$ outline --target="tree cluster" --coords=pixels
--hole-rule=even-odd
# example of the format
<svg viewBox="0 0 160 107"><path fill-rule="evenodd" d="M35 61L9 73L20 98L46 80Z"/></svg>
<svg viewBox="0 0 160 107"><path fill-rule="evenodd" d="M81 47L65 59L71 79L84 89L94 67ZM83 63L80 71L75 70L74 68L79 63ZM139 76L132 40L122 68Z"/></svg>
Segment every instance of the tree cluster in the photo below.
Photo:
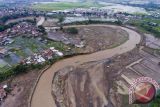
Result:
<svg viewBox="0 0 160 107"><path fill-rule="evenodd" d="M72 34L78 34L78 29L74 27L70 27L72 28L68 28L66 29L67 33Z"/></svg>

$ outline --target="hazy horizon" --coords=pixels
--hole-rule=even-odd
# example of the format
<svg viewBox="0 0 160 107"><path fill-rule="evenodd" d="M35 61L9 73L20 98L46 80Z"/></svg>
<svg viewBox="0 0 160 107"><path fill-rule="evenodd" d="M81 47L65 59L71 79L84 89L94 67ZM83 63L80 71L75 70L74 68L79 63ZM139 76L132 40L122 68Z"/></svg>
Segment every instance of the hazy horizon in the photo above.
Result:
<svg viewBox="0 0 160 107"><path fill-rule="evenodd" d="M78 1L77 2L81 1L86 2L93 2L97 1L110 2L138 2L136 3L141 2L145 2L143 3L148 2L160 3L160 0L6 0L8 1L4 0L0 0L0 1L7 2L21 1L35 2L49 2L60 1L64 1L68 2L66 1L71 2L73 1L74 2Z"/></svg>

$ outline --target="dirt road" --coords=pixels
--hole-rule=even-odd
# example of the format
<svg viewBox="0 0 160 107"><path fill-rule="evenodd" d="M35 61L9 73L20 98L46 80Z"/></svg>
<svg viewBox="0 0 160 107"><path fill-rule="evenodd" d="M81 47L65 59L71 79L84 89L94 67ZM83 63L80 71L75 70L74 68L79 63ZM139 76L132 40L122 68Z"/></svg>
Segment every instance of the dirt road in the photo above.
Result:
<svg viewBox="0 0 160 107"><path fill-rule="evenodd" d="M95 61L109 58L113 56L118 54L122 54L132 50L132 49L136 47L136 44L140 43L141 37L138 33L129 29L122 27L111 25L87 25L90 26L102 26L113 27L117 27L127 31L129 34L129 40L123 44L119 46L112 49L108 49L103 51L101 51L91 54L87 55L83 55L77 56L70 58L62 60L54 64L51 68L44 72L39 81L35 90L33 94L33 97L31 103L31 107L56 107L55 103L51 94L51 88L53 77L56 71L63 68L67 66L77 66L86 62ZM81 26L85 26L83 25L78 25L75 27Z"/></svg>
<svg viewBox="0 0 160 107"><path fill-rule="evenodd" d="M37 23L37 26L39 26L43 24L45 20L45 18L44 17L40 17L40 19Z"/></svg>

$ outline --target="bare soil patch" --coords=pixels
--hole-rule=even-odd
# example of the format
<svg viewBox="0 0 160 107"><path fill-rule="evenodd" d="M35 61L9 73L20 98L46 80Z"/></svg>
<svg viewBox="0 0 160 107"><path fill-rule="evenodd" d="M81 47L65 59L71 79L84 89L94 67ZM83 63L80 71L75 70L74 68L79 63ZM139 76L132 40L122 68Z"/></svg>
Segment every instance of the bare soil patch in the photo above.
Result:
<svg viewBox="0 0 160 107"><path fill-rule="evenodd" d="M69 66L64 68L58 71L55 75L53 80L53 84L52 88L53 96L55 100L58 107L77 107L75 106L84 107L91 107L89 106L95 107L99 106L118 107L122 107L122 99L120 91L127 92L128 92L128 85L121 76L122 75L126 74L126 71L125 66L135 61L140 58L138 51L138 49L135 49L132 51L119 56L115 56L111 58L104 60L97 61L85 63L78 66L79 67ZM130 75L131 79L138 76L133 72L130 73L135 75ZM125 87L117 83L121 82L121 84L124 84Z"/></svg>
<svg viewBox="0 0 160 107"><path fill-rule="evenodd" d="M59 20L55 18L54 19L52 18L46 18L48 19L44 21L43 26L46 27L52 27L57 26L57 24Z"/></svg>
<svg viewBox="0 0 160 107"><path fill-rule="evenodd" d="M79 33L77 34L71 34L65 33L61 31L52 31L48 32L48 38L49 38L56 41L60 41L66 44L70 44L75 46L77 47L81 47L77 50L80 52L85 53L90 52L94 52L102 50L109 48L112 48L118 46L128 40L128 33L124 30L121 29L117 27L118 28L114 28L103 26L88 26L84 27L79 27L77 28Z"/></svg>
<svg viewBox="0 0 160 107"><path fill-rule="evenodd" d="M30 72L23 74L17 76L7 81L5 81L2 83L0 85L6 84L10 84L10 85L12 89L11 93L9 93L7 97L2 104L1 106L0 104L0 107L27 107L28 101L30 94L31 90L33 87L39 73L39 71L30 71Z"/></svg>

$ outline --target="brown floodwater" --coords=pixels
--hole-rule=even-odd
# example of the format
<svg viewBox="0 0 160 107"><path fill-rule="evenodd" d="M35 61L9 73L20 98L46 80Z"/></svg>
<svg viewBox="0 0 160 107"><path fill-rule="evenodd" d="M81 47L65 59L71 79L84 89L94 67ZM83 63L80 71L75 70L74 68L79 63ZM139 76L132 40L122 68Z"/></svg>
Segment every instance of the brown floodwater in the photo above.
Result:
<svg viewBox="0 0 160 107"><path fill-rule="evenodd" d="M33 97L31 103L31 107L56 107L55 102L51 94L52 83L53 77L56 71L57 71L67 66L77 66L80 64L87 62L101 60L109 58L115 55L122 54L127 52L130 51L136 47L136 44L140 43L141 39L141 35L136 32L127 28L122 27L118 26L110 25L87 25L88 26L103 26L116 28L120 28L127 31L129 35L129 40L125 42L125 43L117 47L110 49L109 49L86 55L75 56L75 57L64 59L52 65L51 68L50 68L44 72L40 78L40 79L35 90L33 94ZM77 27L86 26L86 25L77 25L74 27Z"/></svg>

